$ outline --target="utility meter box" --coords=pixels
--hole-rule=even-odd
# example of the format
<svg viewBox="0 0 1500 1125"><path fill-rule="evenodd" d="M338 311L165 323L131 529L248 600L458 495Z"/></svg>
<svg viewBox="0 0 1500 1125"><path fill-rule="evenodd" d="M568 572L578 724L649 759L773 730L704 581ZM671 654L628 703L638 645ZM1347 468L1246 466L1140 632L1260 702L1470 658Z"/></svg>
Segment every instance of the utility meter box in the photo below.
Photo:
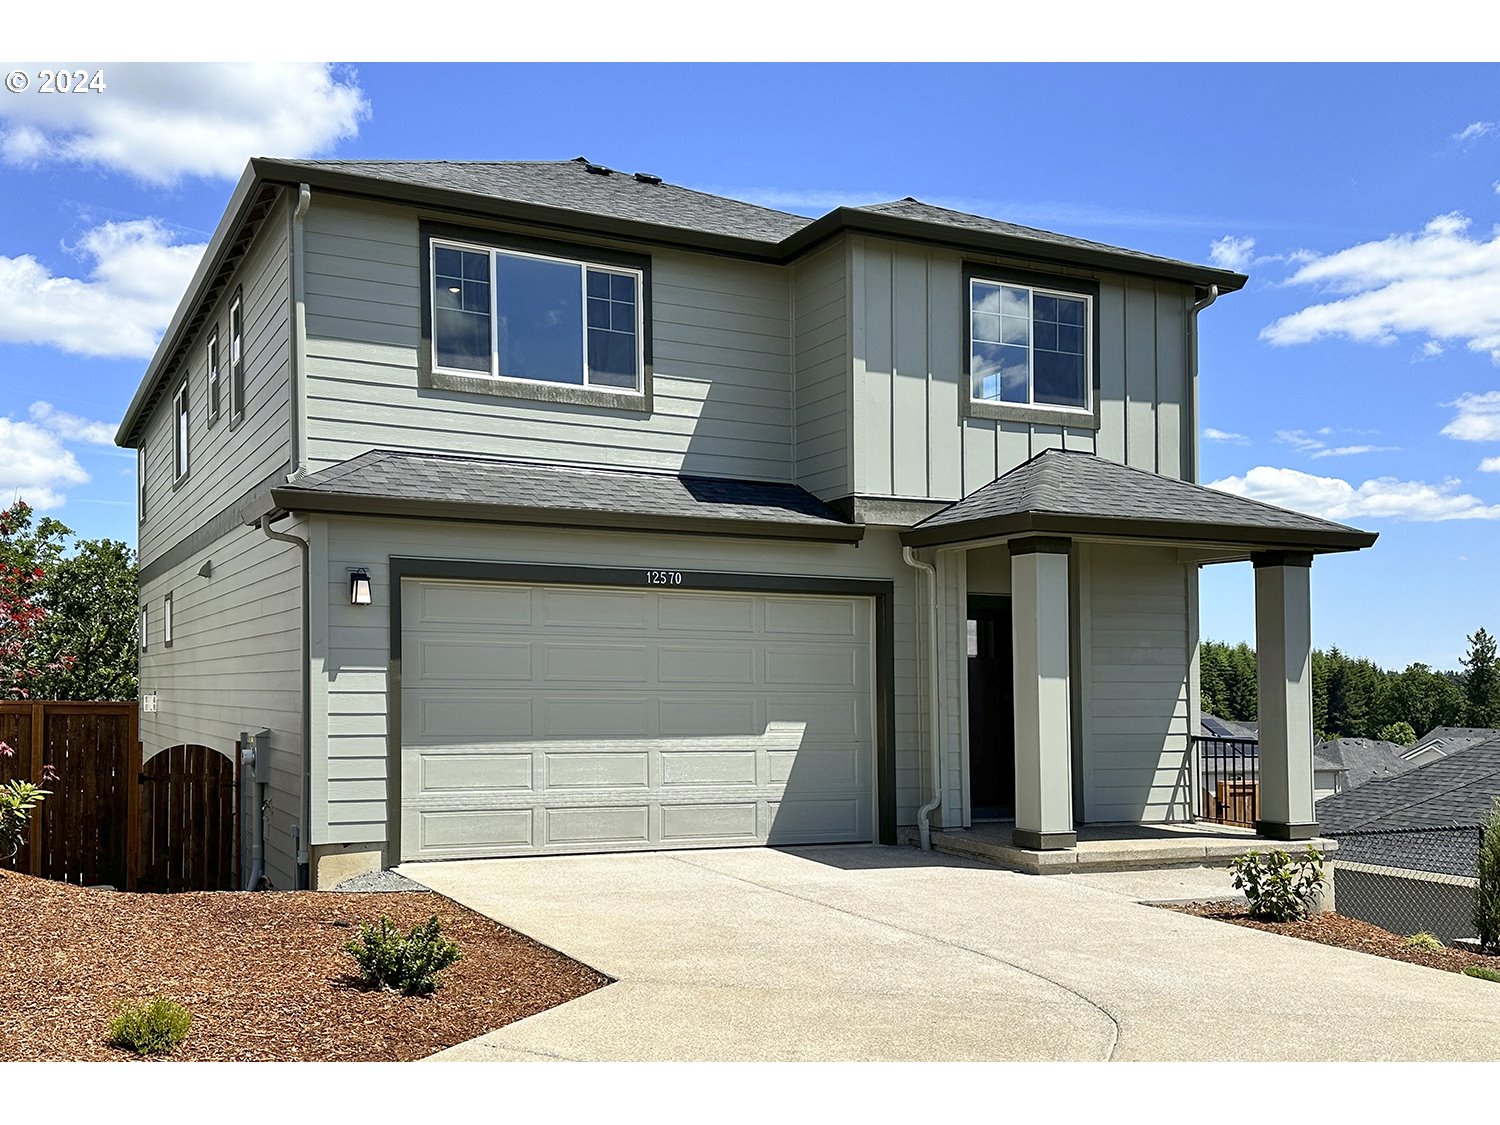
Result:
<svg viewBox="0 0 1500 1125"><path fill-rule="evenodd" d="M271 733L269 729L262 729L255 732L241 732L241 742L242 756L251 769L251 775L254 782L264 784L269 782L270 749Z"/></svg>

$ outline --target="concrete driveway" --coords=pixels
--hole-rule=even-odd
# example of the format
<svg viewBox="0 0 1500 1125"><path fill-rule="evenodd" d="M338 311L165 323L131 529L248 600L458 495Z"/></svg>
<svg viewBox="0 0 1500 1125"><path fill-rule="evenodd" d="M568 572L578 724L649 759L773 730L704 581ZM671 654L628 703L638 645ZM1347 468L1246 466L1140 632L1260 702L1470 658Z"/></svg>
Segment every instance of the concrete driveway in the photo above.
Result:
<svg viewBox="0 0 1500 1125"><path fill-rule="evenodd" d="M736 1060L1003 1060L1500 1059L1500 985L1143 906L1136 899L1196 897L1226 886L1223 874L1200 869L1123 875L1026 876L904 848L852 847L757 849L407 864L399 872L616 978L604 989L434 1056L439 1059Z"/></svg>

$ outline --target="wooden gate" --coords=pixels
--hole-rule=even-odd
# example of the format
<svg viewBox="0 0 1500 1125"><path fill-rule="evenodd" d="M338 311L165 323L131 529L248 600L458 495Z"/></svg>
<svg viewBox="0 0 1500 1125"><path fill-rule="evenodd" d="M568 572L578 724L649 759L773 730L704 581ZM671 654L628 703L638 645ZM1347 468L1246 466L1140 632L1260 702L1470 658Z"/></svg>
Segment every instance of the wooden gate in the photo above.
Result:
<svg viewBox="0 0 1500 1125"><path fill-rule="evenodd" d="M155 892L234 890L237 885L237 772L233 759L203 745L180 745L158 753L145 762L140 772L140 864L138 890Z"/></svg>
<svg viewBox="0 0 1500 1125"><path fill-rule="evenodd" d="M29 838L9 867L38 876L89 885L131 886L132 809L139 758L135 702L0 701L0 737L15 753L0 759L0 784L18 778L41 782L44 766L51 766L58 776L44 787L52 791L31 819Z"/></svg>

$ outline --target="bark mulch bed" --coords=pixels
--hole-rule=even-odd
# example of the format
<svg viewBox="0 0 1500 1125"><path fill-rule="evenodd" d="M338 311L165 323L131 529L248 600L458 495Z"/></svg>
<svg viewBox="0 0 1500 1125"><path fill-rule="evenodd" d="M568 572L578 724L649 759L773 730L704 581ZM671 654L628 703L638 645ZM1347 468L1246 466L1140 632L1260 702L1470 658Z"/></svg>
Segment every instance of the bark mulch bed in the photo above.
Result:
<svg viewBox="0 0 1500 1125"><path fill-rule="evenodd" d="M134 1054L105 1045L108 1024L120 1003L165 995L185 1005L194 1015L191 1032L172 1058L199 1060L401 1061L415 1059L563 1003L609 983L607 977L438 895L425 893L318 893L310 892L135 894L89 889L0 871L0 1060L130 1060ZM436 995L422 999L362 989L353 959L339 947L358 934L358 923L387 915L405 929L436 914L463 957L442 974Z"/></svg>
<svg viewBox="0 0 1500 1125"><path fill-rule="evenodd" d="M1485 955L1454 947L1431 951L1406 947L1403 936L1392 933L1367 922L1333 913L1314 914L1299 922L1276 923L1250 918L1245 903L1232 901L1211 901L1186 904L1164 904L1162 908L1261 930L1457 973L1470 966L1480 966L1500 970L1500 955Z"/></svg>

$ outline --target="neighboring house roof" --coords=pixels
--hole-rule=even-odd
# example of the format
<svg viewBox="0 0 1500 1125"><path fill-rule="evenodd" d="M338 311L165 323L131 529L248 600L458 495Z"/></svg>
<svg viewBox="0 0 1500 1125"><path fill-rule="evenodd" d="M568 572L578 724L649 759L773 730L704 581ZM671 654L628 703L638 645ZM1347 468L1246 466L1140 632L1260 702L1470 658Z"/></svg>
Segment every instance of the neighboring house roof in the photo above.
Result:
<svg viewBox="0 0 1500 1125"><path fill-rule="evenodd" d="M1392 742L1349 737L1320 742L1313 750L1314 770L1334 770L1345 774L1345 786L1350 789L1370 781L1404 772L1415 767L1401 757L1406 747Z"/></svg>
<svg viewBox="0 0 1500 1125"><path fill-rule="evenodd" d="M1201 736L1211 738L1238 739L1258 739L1258 727L1256 723L1246 723L1223 719L1208 713L1200 713Z"/></svg>
<svg viewBox="0 0 1500 1125"><path fill-rule="evenodd" d="M1477 744L1500 738L1500 729L1483 728L1438 727L1429 732L1404 751L1403 757L1414 764L1424 764L1429 761L1447 756Z"/></svg>
<svg viewBox="0 0 1500 1125"><path fill-rule="evenodd" d="M968 496L928 517L902 534L903 543L912 547L944 545L977 539L1031 533L1046 535L1094 534L1221 542L1300 551L1337 551L1358 549L1373 544L1376 534L1114 462L1091 454L1053 449L1044 451Z"/></svg>
<svg viewBox="0 0 1500 1125"><path fill-rule="evenodd" d="M1318 823L1322 831L1335 835L1342 831L1366 831L1429 828L1480 823L1500 796L1500 738L1470 747L1462 753L1384 777L1323 799L1317 806Z"/></svg>
<svg viewBox="0 0 1500 1125"><path fill-rule="evenodd" d="M796 485L742 481L645 471L566 466L507 459L374 450L271 490L272 503L288 511L311 511L688 532L856 542L863 536L863 525L847 523L821 501Z"/></svg>
<svg viewBox="0 0 1500 1125"><path fill-rule="evenodd" d="M816 220L667 183L656 176L618 172L584 160L487 162L286 160L261 157L250 161L116 433L117 444L133 446L146 413L155 405L204 317L200 305L219 296L275 201L277 190L307 184L311 189L406 203L450 214L470 214L657 245L694 249L784 264L842 232L860 232L941 244L962 250L1020 256L1038 261L1176 280L1205 290L1212 285L1225 292L1242 288L1248 277L1233 271L1166 258L924 204L910 198L871 206L838 208Z"/></svg>

